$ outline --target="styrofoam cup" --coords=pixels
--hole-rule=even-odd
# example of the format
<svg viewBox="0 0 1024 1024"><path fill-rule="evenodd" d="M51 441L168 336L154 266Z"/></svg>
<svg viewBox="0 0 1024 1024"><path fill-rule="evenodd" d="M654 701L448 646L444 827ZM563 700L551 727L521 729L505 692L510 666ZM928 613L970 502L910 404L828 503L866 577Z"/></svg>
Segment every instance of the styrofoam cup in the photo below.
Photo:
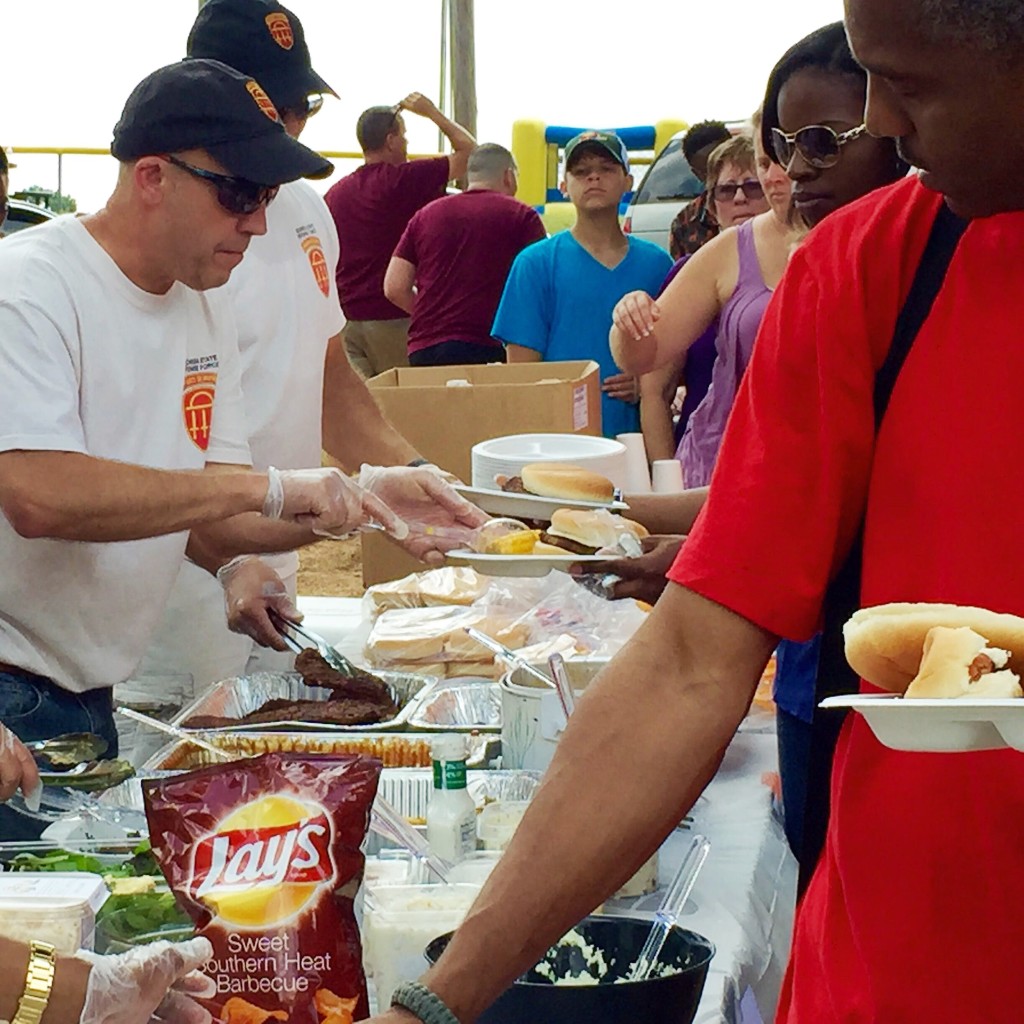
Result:
<svg viewBox="0 0 1024 1024"><path fill-rule="evenodd" d="M625 483L623 487L624 493L642 494L651 492L651 480L648 468L647 456L643 433L625 433L617 435L616 439L626 448L626 462Z"/></svg>
<svg viewBox="0 0 1024 1024"><path fill-rule="evenodd" d="M655 460L652 466L652 485L655 493L678 493L684 491L681 463L675 459Z"/></svg>

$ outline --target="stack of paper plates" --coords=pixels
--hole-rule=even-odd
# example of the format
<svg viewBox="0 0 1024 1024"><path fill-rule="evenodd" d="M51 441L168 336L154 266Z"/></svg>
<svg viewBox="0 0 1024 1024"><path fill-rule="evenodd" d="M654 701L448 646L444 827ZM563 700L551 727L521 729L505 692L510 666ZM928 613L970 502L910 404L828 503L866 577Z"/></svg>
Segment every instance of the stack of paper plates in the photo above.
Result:
<svg viewBox="0 0 1024 1024"><path fill-rule="evenodd" d="M626 450L624 445L613 439L574 434L536 434L511 435L480 442L472 447L472 483L474 487L495 488L495 477L500 474L511 476L518 474L524 465L536 462L560 462L578 466L607 477L618 487L624 487L626 472Z"/></svg>

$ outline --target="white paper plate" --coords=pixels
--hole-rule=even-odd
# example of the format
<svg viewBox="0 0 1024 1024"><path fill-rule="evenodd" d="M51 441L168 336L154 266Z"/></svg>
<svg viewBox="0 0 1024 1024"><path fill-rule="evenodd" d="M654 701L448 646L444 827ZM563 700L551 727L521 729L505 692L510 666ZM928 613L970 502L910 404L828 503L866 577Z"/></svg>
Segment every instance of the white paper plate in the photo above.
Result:
<svg viewBox="0 0 1024 1024"><path fill-rule="evenodd" d="M471 448L472 482L473 487L494 488L497 474L512 476L518 474L525 465L538 462L563 462L607 476L618 487L624 486L626 473L626 447L617 440L587 435L563 434L519 434L490 439L476 444Z"/></svg>
<svg viewBox="0 0 1024 1024"><path fill-rule="evenodd" d="M858 694L826 698L819 706L823 708L849 708L861 714L880 742L894 750L921 752L964 752L1011 748L1024 752L1024 699L906 699L894 694Z"/></svg>
<svg viewBox="0 0 1024 1024"><path fill-rule="evenodd" d="M547 575L552 570L567 572L571 564L604 561L613 556L577 555L568 552L564 555L520 555L480 554L467 549L448 551L446 558L454 564L470 566L482 574L491 576L540 577Z"/></svg>
<svg viewBox="0 0 1024 1024"><path fill-rule="evenodd" d="M548 498L535 495L461 485L456 485L455 490L485 511L497 516L510 516L516 518L528 518L549 521L554 511L560 508L588 510L607 509L611 511L627 510L629 505L622 501L605 502L559 498Z"/></svg>

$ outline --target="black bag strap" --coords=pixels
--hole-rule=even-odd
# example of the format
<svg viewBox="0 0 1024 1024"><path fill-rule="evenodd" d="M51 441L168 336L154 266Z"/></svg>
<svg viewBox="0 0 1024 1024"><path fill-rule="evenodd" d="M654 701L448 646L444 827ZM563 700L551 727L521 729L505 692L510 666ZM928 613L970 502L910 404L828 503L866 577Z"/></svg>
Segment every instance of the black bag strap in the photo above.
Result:
<svg viewBox="0 0 1024 1024"><path fill-rule="evenodd" d="M816 705L828 696L858 692L859 679L846 662L842 629L844 623L859 608L864 525L862 521L855 540L844 563L831 582L825 597L821 649L815 687L815 706L811 736L800 866L800 892L805 889L823 848L828 822L832 757L845 714L836 711L821 713ZM890 349L875 378L874 401L876 436L880 428L898 377L913 344L941 289L951 260L968 222L958 218L943 202L932 226L926 246L906 299L896 321Z"/></svg>

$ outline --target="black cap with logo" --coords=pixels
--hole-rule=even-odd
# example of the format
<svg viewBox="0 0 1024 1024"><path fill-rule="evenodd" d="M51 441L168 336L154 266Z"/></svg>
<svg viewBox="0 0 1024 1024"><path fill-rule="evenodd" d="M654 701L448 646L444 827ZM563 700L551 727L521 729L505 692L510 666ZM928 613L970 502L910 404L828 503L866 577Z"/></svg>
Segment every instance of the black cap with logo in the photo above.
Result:
<svg viewBox="0 0 1024 1024"><path fill-rule="evenodd" d="M313 69L301 22L294 14L275 0L207 0L200 10L188 37L187 52L188 57L210 58L221 61L256 77L280 110L300 106L311 93L337 94Z"/></svg>
<svg viewBox="0 0 1024 1024"><path fill-rule="evenodd" d="M257 81L216 60L187 59L154 71L134 89L115 128L110 152L120 161L193 149L205 150L232 175L270 187L300 178L324 178L333 172L333 164L288 135L273 103Z"/></svg>

